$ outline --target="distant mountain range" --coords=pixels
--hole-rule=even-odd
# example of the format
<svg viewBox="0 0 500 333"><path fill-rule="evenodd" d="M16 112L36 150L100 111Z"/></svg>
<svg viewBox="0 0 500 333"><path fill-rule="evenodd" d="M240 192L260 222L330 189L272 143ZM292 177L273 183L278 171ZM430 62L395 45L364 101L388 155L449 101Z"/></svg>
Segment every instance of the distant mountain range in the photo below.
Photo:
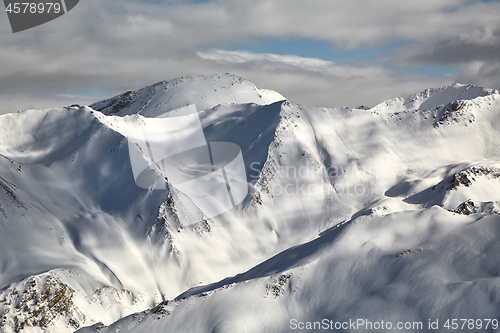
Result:
<svg viewBox="0 0 500 333"><path fill-rule="evenodd" d="M400 323L409 331L435 332L430 325L438 324L441 332L452 319L473 319L476 331L493 332L498 329L500 294L500 91L470 85L456 84L390 100L373 107L317 108L296 104L276 92L255 87L250 81L228 74L205 76L192 76L166 81L87 106L74 105L56 109L30 110L0 116L0 332L237 332L348 331L356 321L358 331L402 331ZM207 142L232 142L241 149L247 175L249 195L235 208L212 218L185 208L190 199L172 186L164 190L137 187L131 164L129 143L124 128L194 104Z"/></svg>

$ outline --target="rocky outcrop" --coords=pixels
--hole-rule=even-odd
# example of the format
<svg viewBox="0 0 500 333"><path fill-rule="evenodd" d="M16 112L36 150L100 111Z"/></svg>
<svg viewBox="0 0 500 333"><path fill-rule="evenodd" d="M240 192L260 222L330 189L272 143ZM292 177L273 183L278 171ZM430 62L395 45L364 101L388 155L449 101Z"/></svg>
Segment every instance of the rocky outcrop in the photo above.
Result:
<svg viewBox="0 0 500 333"><path fill-rule="evenodd" d="M77 308L74 303L74 290L57 278L51 275L46 274L27 278L24 282L19 285L9 288L0 295L0 330L7 333L27 331L32 328L48 329L52 325L56 323L61 324L76 330L80 327L80 322L86 318Z"/></svg>

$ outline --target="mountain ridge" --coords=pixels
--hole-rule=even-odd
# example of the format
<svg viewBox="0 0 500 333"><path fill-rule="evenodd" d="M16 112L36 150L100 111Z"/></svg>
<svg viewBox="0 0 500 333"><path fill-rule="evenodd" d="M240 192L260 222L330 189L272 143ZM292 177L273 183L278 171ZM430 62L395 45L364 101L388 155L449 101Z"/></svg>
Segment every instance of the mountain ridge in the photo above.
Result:
<svg viewBox="0 0 500 333"><path fill-rule="evenodd" d="M324 276L317 261L355 268L353 258L387 264L387 256L402 258L419 258L435 265L426 242L446 249L446 244L429 232L436 226L444 235L455 232L451 221L464 230L473 221L498 219L498 178L482 174L470 187L438 189L456 175L468 170L499 167L500 95L498 91L456 84L381 104L367 110L344 108L312 108L294 103L273 92L263 92L247 81L228 74L170 80L93 104L95 108L75 106L50 110L30 111L0 116L0 193L2 253L0 257L0 310L3 331L37 331L42 323L47 332L67 332L85 326L114 329L135 318L153 318L160 312L166 325L173 325L182 331L182 317L190 315L184 301L174 300L184 294L195 300L197 287L209 294L200 298L212 302L210 295L228 294L228 303L238 307L244 294L256 306L262 304L252 289L263 290L263 296L280 300L279 318L283 319L284 300L293 301L297 309L308 305L295 298L300 288L310 290L312 281L328 288L329 284L301 272L311 269ZM208 142L226 141L238 144L244 157L250 194L241 206L214 219L201 219L192 226L183 226L176 221L178 194L137 188L132 174L126 139L120 132L129 123L198 102L198 115ZM58 290L68 290L72 300L47 323L40 321L45 301L58 303ZM283 267L277 263L296 248L312 248L318 256L295 265ZM46 274L58 281L42 302L47 288L28 289L34 278L45 282ZM492 222L484 223L469 236L472 243L483 244L482 227L496 234ZM339 282L373 291L364 277L358 286L355 277L334 270L343 277ZM365 252L362 242L348 243L358 231L375 255ZM207 324L201 331L214 331L223 315L218 313L213 326L203 320L193 326ZM421 235L414 239L393 221L402 219L403 224ZM15 295L29 289L32 299L23 301ZM353 251L345 263L334 252ZM263 262L269 267L264 274L252 275ZM399 232L405 235L409 249L396 236ZM286 327L275 322L270 327L286 332ZM230 277L243 275L256 277L241 281ZM311 293L300 296L311 300L321 296ZM206 286L215 285L223 290L212 292ZM458 233L453 239L454 244L461 244ZM202 318L206 318L201 310L192 310ZM256 310L259 315L272 322L264 313ZM496 261L483 261L489 268ZM304 274L308 276L308 281L297 279ZM469 199L473 204L461 205ZM232 331L230 326L220 331Z"/></svg>

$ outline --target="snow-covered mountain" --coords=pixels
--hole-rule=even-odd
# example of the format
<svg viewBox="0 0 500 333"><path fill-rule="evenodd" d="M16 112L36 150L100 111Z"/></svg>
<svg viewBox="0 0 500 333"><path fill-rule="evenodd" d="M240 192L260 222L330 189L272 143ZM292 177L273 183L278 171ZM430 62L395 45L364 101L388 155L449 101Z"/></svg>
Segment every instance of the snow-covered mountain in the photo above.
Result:
<svg viewBox="0 0 500 333"><path fill-rule="evenodd" d="M259 89L244 79L226 74L182 78L163 82L84 107L76 105L60 109L32 110L0 116L0 331L5 332L164 332L288 332L327 319L333 323L361 319L371 321L423 323L423 331L429 331L429 320L444 327L447 319L497 319L500 308L500 263L496 256L500 246L500 92L460 83L385 102L371 108L313 108L293 103L274 91ZM196 105L207 142L233 142L242 149L250 195L236 208L209 220L202 214L186 214L182 194L172 188L162 191L140 188L134 181L125 128L191 104ZM483 331L496 331L495 322L491 322Z"/></svg>

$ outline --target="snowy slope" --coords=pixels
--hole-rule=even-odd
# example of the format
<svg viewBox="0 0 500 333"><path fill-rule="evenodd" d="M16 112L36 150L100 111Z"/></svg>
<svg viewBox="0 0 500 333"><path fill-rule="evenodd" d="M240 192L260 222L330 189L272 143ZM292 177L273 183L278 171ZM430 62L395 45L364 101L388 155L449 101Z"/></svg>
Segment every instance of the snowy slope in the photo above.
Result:
<svg viewBox="0 0 500 333"><path fill-rule="evenodd" d="M463 315L490 318L499 308L499 297L491 291L498 287L497 240L500 204L500 92L460 83L385 102L371 109L312 108L285 101L278 93L259 89L246 80L227 74L184 78L164 82L85 107L73 106L62 109L34 110L0 116L0 330L6 332L29 331L67 332L93 325L89 330L155 332L234 332L242 324L248 332L289 332L289 320L347 319L359 316L376 320L423 320ZM183 203L180 192L142 189L135 184L130 163L126 129L136 123L193 103L197 109L207 142L235 142L243 152L250 195L237 208L209 220L200 215L185 216L193 225L180 224ZM470 304L451 309L449 305L472 296Z"/></svg>
<svg viewBox="0 0 500 333"><path fill-rule="evenodd" d="M383 321L395 330L399 323L412 325L407 331L429 331L428 322L439 320L441 331L449 318L471 318L475 319L498 318L499 299L497 295L500 285L498 264L496 259L499 243L498 218L490 215L470 217L457 216L437 207L428 210L376 216L372 215L360 217L341 227L332 229L313 241L285 251L247 272L216 284L188 291L177 299L161 304L150 311L128 317L97 332L289 332L301 322L304 328L307 323L325 325L309 331L334 331L335 325L362 320L352 331L374 332L393 330L373 329L365 322L371 322L373 326ZM487 330L484 325L480 332L494 332L492 324ZM94 332L96 327L79 332Z"/></svg>

